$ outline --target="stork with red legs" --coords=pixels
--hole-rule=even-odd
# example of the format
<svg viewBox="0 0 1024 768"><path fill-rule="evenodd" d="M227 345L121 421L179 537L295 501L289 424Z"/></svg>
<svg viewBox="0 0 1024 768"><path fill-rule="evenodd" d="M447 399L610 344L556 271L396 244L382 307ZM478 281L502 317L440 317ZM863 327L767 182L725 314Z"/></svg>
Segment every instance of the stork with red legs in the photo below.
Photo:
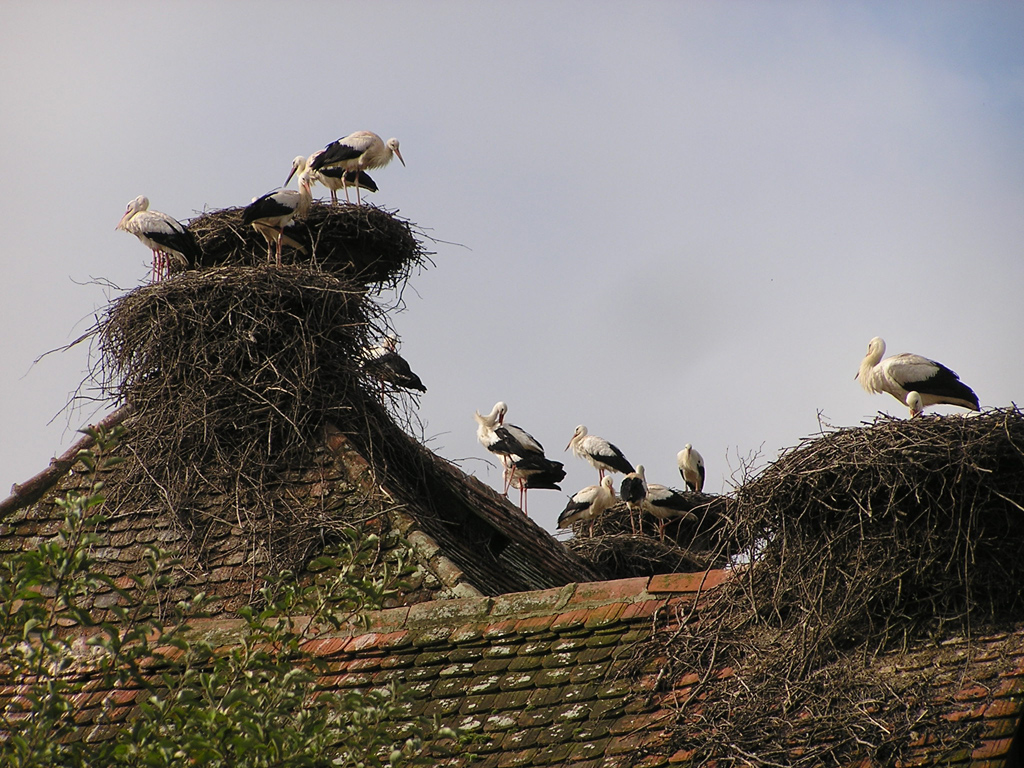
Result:
<svg viewBox="0 0 1024 768"><path fill-rule="evenodd" d="M634 536L637 532L634 516L635 511L640 517L640 532L643 533L642 516L642 503L647 495L647 485L645 477L645 470L643 465L637 465L635 472L627 474L620 483L619 495L622 500L626 502L630 518L631 530Z"/></svg>
<svg viewBox="0 0 1024 768"><path fill-rule="evenodd" d="M647 494L642 503L643 509L649 512L658 519L660 541L665 542L665 528L669 520L673 518L682 518L688 520L697 520L696 516L691 510L693 506L684 495L672 489L660 484L649 484L647 488Z"/></svg>
<svg viewBox="0 0 1024 768"><path fill-rule="evenodd" d="M520 491L520 509L528 516L528 489L538 489L562 490L558 483L562 481L566 475L564 465L560 462L548 459L542 455L530 454L523 457L512 455L505 471L506 487L516 486Z"/></svg>
<svg viewBox="0 0 1024 768"><path fill-rule="evenodd" d="M478 441L490 452L498 456L502 462L504 483L503 494L507 495L509 488L518 475L521 480L525 474L538 474L549 479L553 475L562 473L558 479L547 483L548 487L564 478L563 464L545 459L543 446L533 436L519 426L504 422L508 407L505 402L499 401L493 407L490 413L485 415L476 410L474 417L478 425L477 432ZM519 487L524 493L522 500L525 504L525 490L532 487L545 487L540 477Z"/></svg>
<svg viewBox="0 0 1024 768"><path fill-rule="evenodd" d="M312 173L311 180L320 183L329 190L332 203L338 205L337 190L347 187L356 187L371 192L377 192L378 188L373 179L366 172L355 170L347 171L339 167L321 169ZM292 172L304 165L312 165L317 156L326 150L319 150L306 158L298 156L292 160Z"/></svg>
<svg viewBox="0 0 1024 768"><path fill-rule="evenodd" d="M147 247L152 250L153 258L151 273L151 282L156 282L168 276L170 272L170 259L175 259L187 268L197 266L201 257L201 252L192 233L182 224L170 216L162 212L149 210L149 201L146 196L140 195L128 203L124 214L115 229L126 231L134 235Z"/></svg>

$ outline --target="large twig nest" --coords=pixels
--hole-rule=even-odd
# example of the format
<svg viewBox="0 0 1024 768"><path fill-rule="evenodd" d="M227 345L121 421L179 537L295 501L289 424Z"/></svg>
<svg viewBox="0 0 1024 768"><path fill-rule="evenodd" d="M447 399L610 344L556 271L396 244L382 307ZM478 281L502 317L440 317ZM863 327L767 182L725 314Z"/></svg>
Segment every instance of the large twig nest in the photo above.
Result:
<svg viewBox="0 0 1024 768"><path fill-rule="evenodd" d="M388 328L383 310L367 296L364 286L332 274L299 267L224 267L185 272L135 290L115 300L97 326L102 384L115 401L131 406L134 415L128 448L133 455L118 492L141 503L170 508L187 529L200 532L204 525L201 498L215 494L234 500L232 517L247 523L253 549L266 549L271 536L280 566L296 567L304 549L296 543L308 534L303 507L289 504L284 490L296 469L310 466L321 449L325 423L344 424L391 418L380 404L380 382L368 380L362 366L362 350Z"/></svg>
<svg viewBox="0 0 1024 768"><path fill-rule="evenodd" d="M409 277L411 269L427 262L428 256L408 222L380 208L370 205L333 205L313 203L305 219L295 222L285 230L286 235L303 249L285 246L282 258L284 264L310 264L322 270L343 274L351 280L365 284L399 285ZM188 225L203 252L201 268L220 266L256 266L268 263L267 242L251 227L242 223L242 208L229 208L203 214L191 220Z"/></svg>
<svg viewBox="0 0 1024 768"><path fill-rule="evenodd" d="M757 543L748 552L753 561L719 589L699 621L675 626L653 652L663 654L667 679L684 674L699 680L686 701L701 701L699 718L683 703L676 729L678 746L693 750L696 762L740 758L743 765L807 765L895 764L920 725L928 696L912 675L894 679L871 662L880 653L898 653L941 630L941 635L997 631L1016 622L1024 605L1024 441L1024 415L1016 407L990 410L978 416L930 416L906 420L883 417L862 428L841 429L805 441L737 489L732 537ZM946 724L955 739L966 739L970 723Z"/></svg>
<svg viewBox="0 0 1024 768"><path fill-rule="evenodd" d="M758 556L763 596L779 611L811 611L843 622L851 639L878 632L891 623L929 622L935 617L956 618L972 610L990 616L1018 614L1024 604L1022 590L1006 586L1024 583L1024 452L1024 416L1015 408L990 410L979 416L934 416L911 419L880 419L867 428L843 429L804 442L739 490L737 517L743 539L764 541L764 549Z"/></svg>
<svg viewBox="0 0 1024 768"><path fill-rule="evenodd" d="M725 535L729 526L725 511L733 501L728 497L686 492L684 496L692 505L690 514L673 518L667 522L664 542L658 536L658 520L649 513L634 513L636 534L625 502L617 504L594 521L592 535L590 520L572 524L573 537L567 545L584 558L605 578L611 579L703 570L709 567L722 567L738 547Z"/></svg>

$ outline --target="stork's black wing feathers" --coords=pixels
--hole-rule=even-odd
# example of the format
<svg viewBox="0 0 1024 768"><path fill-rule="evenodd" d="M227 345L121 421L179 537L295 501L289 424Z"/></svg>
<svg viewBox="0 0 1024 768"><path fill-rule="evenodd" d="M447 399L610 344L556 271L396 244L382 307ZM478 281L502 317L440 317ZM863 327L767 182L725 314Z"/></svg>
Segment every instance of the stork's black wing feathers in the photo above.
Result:
<svg viewBox="0 0 1024 768"><path fill-rule="evenodd" d="M364 370L377 378L403 388L417 390L421 392L426 392L426 388L419 377L411 369L407 361L395 352L387 352L377 357L366 361L363 366Z"/></svg>
<svg viewBox="0 0 1024 768"><path fill-rule="evenodd" d="M328 145L319 155L315 157L311 165L312 170L317 170L349 160L357 158L362 155L364 150L359 150L343 143L338 140Z"/></svg>
<svg viewBox="0 0 1024 768"><path fill-rule="evenodd" d="M972 389L961 381L956 373L940 363L932 361L936 368L936 372L927 379L906 385L908 389L913 389L922 394L927 394L938 397L953 397L973 403L976 409L980 408L978 397Z"/></svg>
<svg viewBox="0 0 1024 768"><path fill-rule="evenodd" d="M365 190L372 192L378 192L378 187L372 178L366 172L353 170L347 171L339 167L322 168L318 171L322 176L334 179L341 179L343 176L345 181L348 185L356 185Z"/></svg>
<svg viewBox="0 0 1024 768"><path fill-rule="evenodd" d="M639 476L626 476L621 482L619 494L621 499L629 503L638 503L644 499L646 495L643 482Z"/></svg>
<svg viewBox="0 0 1024 768"><path fill-rule="evenodd" d="M616 470L625 474L632 473L636 470L618 447L609 443L609 446L613 453L611 454L602 454L597 457L600 461L612 467Z"/></svg>
<svg viewBox="0 0 1024 768"><path fill-rule="evenodd" d="M243 224L250 224L258 219L282 216L286 215L294 210L294 209L278 201L275 197L277 191L263 195L256 199L245 208L243 212Z"/></svg>
<svg viewBox="0 0 1024 768"><path fill-rule="evenodd" d="M181 253L185 257L187 268L193 268L200 264L202 253L193 235L188 229L183 227L181 232L168 232L152 231L146 233L146 237L164 247Z"/></svg>

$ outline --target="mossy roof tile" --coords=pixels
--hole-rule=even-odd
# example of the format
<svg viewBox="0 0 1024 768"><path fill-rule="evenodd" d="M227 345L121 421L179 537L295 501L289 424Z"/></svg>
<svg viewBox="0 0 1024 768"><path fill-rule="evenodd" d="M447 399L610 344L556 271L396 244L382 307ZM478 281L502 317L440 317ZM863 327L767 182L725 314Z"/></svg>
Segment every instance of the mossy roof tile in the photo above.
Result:
<svg viewBox="0 0 1024 768"><path fill-rule="evenodd" d="M324 634L308 643L305 649L328 662L331 673L318 678L322 688L339 690L404 682L416 697L412 710L491 737L488 741L442 763L458 768L464 765L614 767L685 765L697 758L694 752L670 748L666 727L699 678L676 673L675 685L663 678L663 660L653 653L637 658L635 647L684 612L689 612L726 577L723 573L673 575L567 587L532 594L453 600L446 606L427 604L372 613L368 631L354 626ZM969 765L973 768L1001 765L1009 753L1024 707L1024 633L995 633L973 645L957 640L940 647L945 657L915 651L886 662L887 674L928 674L942 703L935 718L974 724L978 740L949 749L927 729L914 736L903 756L907 765ZM238 629L237 622L199 622L199 630L225 641ZM81 710L85 719L111 691L90 688L86 694L96 699ZM688 701L683 716L700 717L701 701ZM136 692L121 692L112 703L131 706ZM716 669L713 677L728 684L729 669ZM965 675L967 663L984 665ZM474 751L482 757L473 764L469 756Z"/></svg>

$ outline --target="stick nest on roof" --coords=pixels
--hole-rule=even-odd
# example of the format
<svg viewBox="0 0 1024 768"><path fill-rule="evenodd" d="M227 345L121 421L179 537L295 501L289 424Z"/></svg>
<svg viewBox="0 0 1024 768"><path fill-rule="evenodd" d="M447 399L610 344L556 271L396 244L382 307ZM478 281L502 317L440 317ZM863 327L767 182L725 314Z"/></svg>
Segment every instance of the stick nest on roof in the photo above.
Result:
<svg viewBox="0 0 1024 768"><path fill-rule="evenodd" d="M613 579L697 571L724 566L736 548L725 536L728 528L727 509L733 503L730 497L687 492L683 495L692 502L692 517L677 517L667 521L665 541L660 541L657 532L658 519L646 512L639 515L639 531L634 535L626 503L618 503L594 521L593 535L590 535L590 521L580 521L572 524L573 536L566 545L585 559L606 579Z"/></svg>
<svg viewBox="0 0 1024 768"><path fill-rule="evenodd" d="M328 424L374 436L394 425L368 423L393 420L405 406L403 425L412 427L407 398L364 372L362 350L390 331L386 308L371 299L368 282L387 282L401 290L412 266L421 264L425 253L406 224L375 208L315 206L304 224L310 252L296 264L267 267L265 243L248 227L242 227L238 208L205 215L190 223L210 266L178 273L158 283L143 286L113 301L95 328L100 355L96 376L111 399L132 406L133 418L127 449L134 455L117 493L141 503L171 508L195 542L203 541L203 526L211 523L199 498L213 494L232 500L234 509L215 513L238 522L253 538L251 550L265 553L276 567L298 567L307 553L310 524L301 506L288 503L286 489L296 470L314 465L323 449L323 431Z"/></svg>
<svg viewBox="0 0 1024 768"><path fill-rule="evenodd" d="M677 732L680 746L696 749L699 760L745 755L750 765L848 765L866 757L875 764L894 764L920 724L927 690L908 684L909 677L886 679L871 662L880 653L895 653L933 635L985 633L1018 620L1024 607L1024 472L1024 415L1016 407L988 411L979 416L929 416L906 420L883 417L864 427L838 430L803 442L737 489L733 537L754 544L751 563L721 588L697 625L684 622L667 635L661 648L679 673L695 673L703 682L693 690L703 701L704 716L698 725L681 718ZM730 666L735 673L724 679L716 672ZM943 728L967 728L967 724L944 723Z"/></svg>

